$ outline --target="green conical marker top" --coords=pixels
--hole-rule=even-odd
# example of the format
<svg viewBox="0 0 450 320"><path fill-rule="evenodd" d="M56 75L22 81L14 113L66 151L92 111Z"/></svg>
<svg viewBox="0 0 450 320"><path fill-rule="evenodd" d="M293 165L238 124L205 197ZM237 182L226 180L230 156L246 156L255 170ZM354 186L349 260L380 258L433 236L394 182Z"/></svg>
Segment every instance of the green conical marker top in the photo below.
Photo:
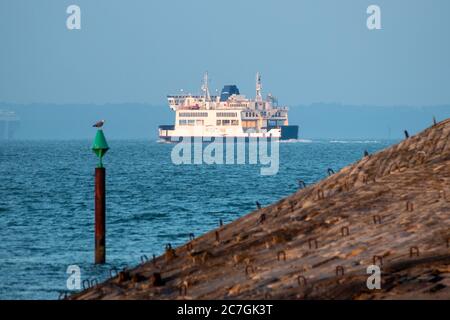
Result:
<svg viewBox="0 0 450 320"><path fill-rule="evenodd" d="M102 130L98 129L92 147L93 152L99 157L99 163L98 167L103 167L102 160L103 157L109 149L106 139Z"/></svg>

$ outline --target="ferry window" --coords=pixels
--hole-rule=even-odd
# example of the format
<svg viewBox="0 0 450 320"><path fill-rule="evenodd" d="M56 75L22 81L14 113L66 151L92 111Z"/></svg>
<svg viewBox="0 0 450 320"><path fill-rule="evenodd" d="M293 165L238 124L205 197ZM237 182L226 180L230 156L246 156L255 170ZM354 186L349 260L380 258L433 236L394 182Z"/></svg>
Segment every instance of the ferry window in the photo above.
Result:
<svg viewBox="0 0 450 320"><path fill-rule="evenodd" d="M223 125L230 125L230 120L224 120L222 121Z"/></svg>
<svg viewBox="0 0 450 320"><path fill-rule="evenodd" d="M237 120L231 120L231 125L239 125L239 121Z"/></svg>
<svg viewBox="0 0 450 320"><path fill-rule="evenodd" d="M195 125L195 120L188 120L188 125Z"/></svg>
<svg viewBox="0 0 450 320"><path fill-rule="evenodd" d="M221 124L221 120L217 120L216 124L220 126Z"/></svg>
<svg viewBox="0 0 450 320"><path fill-rule="evenodd" d="M179 124L182 125L186 125L186 120L179 120Z"/></svg>
<svg viewBox="0 0 450 320"><path fill-rule="evenodd" d="M208 115L208 113L204 112L200 112L196 113L192 112L180 112L179 115L181 117L207 117Z"/></svg>
<svg viewBox="0 0 450 320"><path fill-rule="evenodd" d="M204 125L204 120L196 120L196 124L199 125Z"/></svg>
<svg viewBox="0 0 450 320"><path fill-rule="evenodd" d="M218 112L217 115L219 117L237 117L237 113L235 112Z"/></svg>

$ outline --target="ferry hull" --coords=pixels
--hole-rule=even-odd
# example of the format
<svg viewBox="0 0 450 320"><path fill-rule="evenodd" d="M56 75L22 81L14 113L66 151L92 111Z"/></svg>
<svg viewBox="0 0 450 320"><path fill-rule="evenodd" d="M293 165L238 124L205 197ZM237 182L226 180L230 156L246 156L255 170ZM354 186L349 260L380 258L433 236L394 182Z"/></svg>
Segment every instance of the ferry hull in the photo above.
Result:
<svg viewBox="0 0 450 320"><path fill-rule="evenodd" d="M163 125L159 127L159 139L166 142L171 142L175 143L185 139L190 139L201 138L207 141L213 141L217 138L221 139L226 138L228 139L233 138L234 140L239 139L243 139L247 142L252 138L275 138L281 140L294 140L298 139L298 126L296 125L280 126L279 130L280 134L274 135L267 133L255 133L248 135L248 134L241 136L226 135L216 136L181 136L174 134L175 126L171 125Z"/></svg>
<svg viewBox="0 0 450 320"><path fill-rule="evenodd" d="M298 138L299 125L288 125L286 126L281 126L281 136L280 140L297 140Z"/></svg>

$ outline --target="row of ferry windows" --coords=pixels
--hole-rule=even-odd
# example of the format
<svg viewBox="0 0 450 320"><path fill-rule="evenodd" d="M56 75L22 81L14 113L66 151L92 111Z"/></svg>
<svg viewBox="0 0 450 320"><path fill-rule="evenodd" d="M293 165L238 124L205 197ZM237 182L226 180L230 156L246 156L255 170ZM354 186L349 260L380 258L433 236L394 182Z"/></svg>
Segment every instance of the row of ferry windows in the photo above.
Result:
<svg viewBox="0 0 450 320"><path fill-rule="evenodd" d="M180 112L179 115L179 117L208 117L208 113L204 112ZM219 117L237 117L237 113L235 112L217 112L216 116Z"/></svg>
<svg viewBox="0 0 450 320"><path fill-rule="evenodd" d="M237 120L217 120L216 123L216 125L220 126L221 125L227 126L228 125L236 126L239 125L239 121Z"/></svg>
<svg viewBox="0 0 450 320"><path fill-rule="evenodd" d="M204 120L189 120L181 119L183 120L179 120L179 125L192 125L190 126L199 125L201 126L204 125Z"/></svg>
<svg viewBox="0 0 450 320"><path fill-rule="evenodd" d="M237 113L235 112L217 112L216 116L219 117L237 117Z"/></svg>
<svg viewBox="0 0 450 320"><path fill-rule="evenodd" d="M184 126L189 125L187 126L192 126L196 125L199 126L203 126L204 124L204 120L192 120L180 119L179 121L179 125ZM216 125L220 126L221 125L226 126L230 125L235 126L239 125L239 121L237 120L217 120L216 123Z"/></svg>
<svg viewBox="0 0 450 320"><path fill-rule="evenodd" d="M179 115L181 117L208 117L208 113L206 112L180 112Z"/></svg>
<svg viewBox="0 0 450 320"><path fill-rule="evenodd" d="M248 117L255 117L257 116L255 112L245 112L245 116ZM280 112L276 112L273 116L277 117L281 117L281 113ZM267 112L263 111L262 110L261 114L264 118L267 114Z"/></svg>

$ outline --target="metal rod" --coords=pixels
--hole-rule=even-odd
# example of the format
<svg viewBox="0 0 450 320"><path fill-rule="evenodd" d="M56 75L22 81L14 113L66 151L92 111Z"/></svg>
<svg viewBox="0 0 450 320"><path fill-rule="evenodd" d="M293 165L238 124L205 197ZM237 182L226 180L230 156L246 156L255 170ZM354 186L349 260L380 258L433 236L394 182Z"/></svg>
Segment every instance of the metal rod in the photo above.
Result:
<svg viewBox="0 0 450 320"><path fill-rule="evenodd" d="M300 274L297 278L297 281L300 286L306 286L307 282L307 281L306 277L305 277L301 275Z"/></svg>
<svg viewBox="0 0 450 320"><path fill-rule="evenodd" d="M106 238L105 234L106 228L105 218L106 206L105 181L106 172L104 167L95 169L95 264L104 264L106 261Z"/></svg>

